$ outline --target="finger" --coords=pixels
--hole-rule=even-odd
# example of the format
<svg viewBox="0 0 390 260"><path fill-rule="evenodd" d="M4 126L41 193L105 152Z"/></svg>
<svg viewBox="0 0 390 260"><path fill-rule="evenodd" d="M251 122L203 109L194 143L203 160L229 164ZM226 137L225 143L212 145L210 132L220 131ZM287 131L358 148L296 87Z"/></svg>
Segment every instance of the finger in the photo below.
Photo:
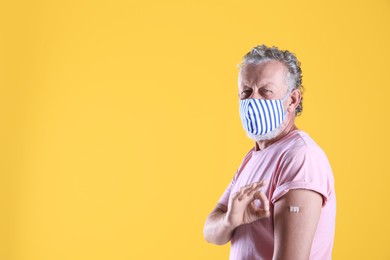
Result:
<svg viewBox="0 0 390 260"><path fill-rule="evenodd" d="M265 186L265 181L263 180L261 181L252 183L252 184L242 187L244 189L244 193L248 193L261 187Z"/></svg>
<svg viewBox="0 0 390 260"><path fill-rule="evenodd" d="M253 201L254 200L256 199L255 194L258 192L262 192L257 189L259 188L257 188L252 190L248 193L248 197L251 197Z"/></svg>
<svg viewBox="0 0 390 260"><path fill-rule="evenodd" d="M245 191L246 195L252 199L254 195L258 190L260 188L264 186L264 181L259 181L261 182L254 183L247 189Z"/></svg>
<svg viewBox="0 0 390 260"><path fill-rule="evenodd" d="M260 180L262 181L252 183L252 184L247 185L240 188L240 194L238 199L241 200L245 197L243 196L246 195L251 198L253 197L253 196L252 192L257 190L258 188L263 187L266 183L266 181L264 180Z"/></svg>
<svg viewBox="0 0 390 260"><path fill-rule="evenodd" d="M236 192L239 194L237 194L237 198L240 202L242 200L245 190L244 188L241 188L240 191Z"/></svg>
<svg viewBox="0 0 390 260"><path fill-rule="evenodd" d="M247 192L248 188L249 190L252 184L249 185L243 186L242 186L239 191L238 200L241 201L243 197L243 195Z"/></svg>
<svg viewBox="0 0 390 260"><path fill-rule="evenodd" d="M252 199L253 195L253 194L251 195L252 192L256 190L259 184L257 183L252 183L252 184L242 187L241 193L242 192L240 195L240 199L245 199L249 198Z"/></svg>
<svg viewBox="0 0 390 260"><path fill-rule="evenodd" d="M257 190L253 187L256 187L254 186L249 189L245 190L245 192L241 194L240 195L239 201L240 199L240 201L244 201L247 205L253 201L254 200L253 196L254 194Z"/></svg>
<svg viewBox="0 0 390 260"><path fill-rule="evenodd" d="M255 184L256 184L257 187L261 187L266 185L267 181L265 180L261 180L257 182L252 183Z"/></svg>
<svg viewBox="0 0 390 260"><path fill-rule="evenodd" d="M235 200L236 199L239 197L240 193L240 191L236 192L235 193L231 195L231 199Z"/></svg>
<svg viewBox="0 0 390 260"><path fill-rule="evenodd" d="M270 215L270 211L268 210L263 209L260 209L256 210L256 214L255 212L256 217L260 218L269 217Z"/></svg>
<svg viewBox="0 0 390 260"><path fill-rule="evenodd" d="M244 192L252 187L255 183L251 183L253 184L250 184L240 187L240 191L243 191Z"/></svg>
<svg viewBox="0 0 390 260"><path fill-rule="evenodd" d="M254 193L253 197L254 199L258 199L260 200L262 205L263 205L264 210L269 210L269 201L265 194L263 192L259 191L258 191Z"/></svg>
<svg viewBox="0 0 390 260"><path fill-rule="evenodd" d="M262 180L253 184L256 184L255 188L254 186L253 189L257 189L256 190L260 188L265 186L266 184L266 180Z"/></svg>

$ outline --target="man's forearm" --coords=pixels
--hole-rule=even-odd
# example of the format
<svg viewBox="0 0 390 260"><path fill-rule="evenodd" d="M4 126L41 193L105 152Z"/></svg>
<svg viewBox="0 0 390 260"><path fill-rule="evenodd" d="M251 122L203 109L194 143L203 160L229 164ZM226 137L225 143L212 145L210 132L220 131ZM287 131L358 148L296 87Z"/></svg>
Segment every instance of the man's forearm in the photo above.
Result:
<svg viewBox="0 0 390 260"><path fill-rule="evenodd" d="M210 243L216 244L217 245L221 245L225 244L230 241L234 228L229 226L228 225L224 220L226 213L221 210L216 211L214 210L208 217L205 224L204 229L204 236L206 240Z"/></svg>

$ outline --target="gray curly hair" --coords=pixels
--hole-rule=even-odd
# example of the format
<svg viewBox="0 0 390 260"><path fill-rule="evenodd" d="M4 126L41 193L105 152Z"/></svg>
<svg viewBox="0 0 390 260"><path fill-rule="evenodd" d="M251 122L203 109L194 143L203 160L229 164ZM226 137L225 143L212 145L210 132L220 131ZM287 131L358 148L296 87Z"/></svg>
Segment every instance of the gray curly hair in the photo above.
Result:
<svg viewBox="0 0 390 260"><path fill-rule="evenodd" d="M240 69L244 66L248 64L258 64L264 62L276 60L282 62L286 66L288 70L287 74L288 90L291 91L297 88L303 94L304 89L302 85L302 72L300 67L300 63L297 59L294 53L290 52L286 50L281 50L274 46L272 47L268 47L264 44L255 47L243 57L241 65L239 64ZM303 109L303 95L300 102L295 111L296 116L301 114Z"/></svg>

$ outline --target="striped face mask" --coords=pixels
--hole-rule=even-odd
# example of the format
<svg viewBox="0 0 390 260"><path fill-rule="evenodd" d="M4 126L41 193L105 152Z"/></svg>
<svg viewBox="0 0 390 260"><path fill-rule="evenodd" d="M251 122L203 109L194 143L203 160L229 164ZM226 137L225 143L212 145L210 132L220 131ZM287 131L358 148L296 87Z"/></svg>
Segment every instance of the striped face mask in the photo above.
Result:
<svg viewBox="0 0 390 260"><path fill-rule="evenodd" d="M243 126L248 136L256 141L260 140L268 134L278 128L285 118L287 114L287 112L284 113L282 105L283 101L289 96L289 92L283 99L272 100L260 99L255 99L251 98L249 99L240 100L240 115Z"/></svg>

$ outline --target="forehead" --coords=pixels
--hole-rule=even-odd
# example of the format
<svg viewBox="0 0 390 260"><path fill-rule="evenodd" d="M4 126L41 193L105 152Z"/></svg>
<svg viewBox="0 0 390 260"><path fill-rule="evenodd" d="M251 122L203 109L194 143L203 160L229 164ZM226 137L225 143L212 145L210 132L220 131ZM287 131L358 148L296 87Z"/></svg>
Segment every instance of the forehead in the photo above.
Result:
<svg viewBox="0 0 390 260"><path fill-rule="evenodd" d="M259 64L248 64L243 66L240 71L239 76L239 80L240 84L261 84L272 83L276 85L284 85L286 82L287 70L286 66L282 63L278 61L266 61L268 62L263 62Z"/></svg>

